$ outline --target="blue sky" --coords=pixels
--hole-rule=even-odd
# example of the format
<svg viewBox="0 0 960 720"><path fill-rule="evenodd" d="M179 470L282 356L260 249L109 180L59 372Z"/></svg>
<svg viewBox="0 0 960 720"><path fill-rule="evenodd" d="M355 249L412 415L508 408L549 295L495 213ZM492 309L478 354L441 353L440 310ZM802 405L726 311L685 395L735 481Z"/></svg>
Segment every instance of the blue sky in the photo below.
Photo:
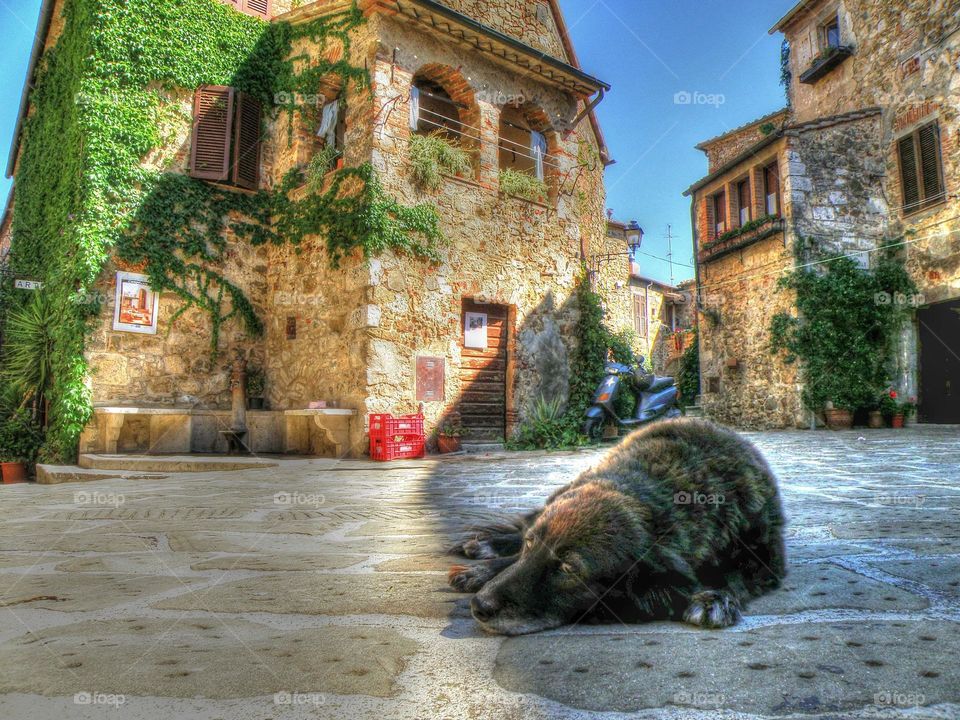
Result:
<svg viewBox="0 0 960 720"><path fill-rule="evenodd" d="M766 31L794 4L794 0L741 0L735 7L718 0L560 0L583 68L614 86L597 111L616 164L607 171L608 204L619 220L637 219L646 232L643 252L663 257L667 255L666 226L672 225L675 281L693 276L689 204L681 192L706 172L706 158L694 145L783 106L785 100L779 82L780 35L769 36ZM0 145L5 166L41 0L0 0L0 57L5 76L0 89ZM667 263L641 254L641 272L656 279L670 280ZM675 103L676 93L690 93L690 104ZM0 198L6 199L10 181L0 179Z"/></svg>

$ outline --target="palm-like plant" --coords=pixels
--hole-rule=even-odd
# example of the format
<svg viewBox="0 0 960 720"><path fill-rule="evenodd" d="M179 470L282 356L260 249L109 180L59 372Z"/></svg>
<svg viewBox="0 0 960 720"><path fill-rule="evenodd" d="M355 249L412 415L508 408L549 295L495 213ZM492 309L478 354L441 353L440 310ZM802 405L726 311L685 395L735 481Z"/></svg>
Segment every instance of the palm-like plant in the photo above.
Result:
<svg viewBox="0 0 960 720"><path fill-rule="evenodd" d="M54 315L51 305L39 292L29 303L8 313L3 348L3 361L0 375L12 396L14 404L24 407L33 402L39 407L42 403L52 377L53 339L51 333L54 321Z"/></svg>

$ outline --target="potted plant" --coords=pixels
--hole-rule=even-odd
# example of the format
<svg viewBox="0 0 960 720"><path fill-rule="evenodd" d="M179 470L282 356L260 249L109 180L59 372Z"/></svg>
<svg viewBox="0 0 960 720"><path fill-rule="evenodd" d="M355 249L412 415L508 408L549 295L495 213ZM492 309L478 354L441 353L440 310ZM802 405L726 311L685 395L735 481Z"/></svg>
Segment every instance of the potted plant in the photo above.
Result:
<svg viewBox="0 0 960 720"><path fill-rule="evenodd" d="M828 427L833 430L850 429L853 424L853 413L850 408L836 407L834 403L827 401L825 408L825 416Z"/></svg>
<svg viewBox="0 0 960 720"><path fill-rule="evenodd" d="M253 410L262 410L264 406L264 401L265 379L263 371L258 368L251 368L246 375L246 388L248 409Z"/></svg>
<svg viewBox="0 0 960 720"><path fill-rule="evenodd" d="M42 430L34 420L30 411L24 407L9 414L0 421L0 471L2 475L3 484L10 484L26 482L28 475L28 466L34 463L43 440Z"/></svg>
<svg viewBox="0 0 960 720"><path fill-rule="evenodd" d="M461 425L452 423L446 423L438 430L438 449L441 454L447 454L461 451L462 446L461 439L467 432Z"/></svg>

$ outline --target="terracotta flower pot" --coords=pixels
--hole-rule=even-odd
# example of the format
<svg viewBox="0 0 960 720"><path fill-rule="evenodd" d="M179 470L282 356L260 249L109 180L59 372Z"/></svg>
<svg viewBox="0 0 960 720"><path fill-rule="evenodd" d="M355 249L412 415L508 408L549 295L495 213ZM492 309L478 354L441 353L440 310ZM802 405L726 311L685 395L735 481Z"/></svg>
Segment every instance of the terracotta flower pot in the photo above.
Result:
<svg viewBox="0 0 960 720"><path fill-rule="evenodd" d="M458 436L449 436L441 434L438 437L438 449L441 454L445 454L457 452L461 451L461 438Z"/></svg>
<svg viewBox="0 0 960 720"><path fill-rule="evenodd" d="M2 476L3 484L14 484L27 482L27 467L25 463L17 462L2 462L0 466L2 469Z"/></svg>
<svg viewBox="0 0 960 720"><path fill-rule="evenodd" d="M897 429L903 428L905 418L903 414L896 414L891 417L891 427Z"/></svg>
<svg viewBox="0 0 960 720"><path fill-rule="evenodd" d="M827 424L830 429L838 430L843 429L850 429L853 424L853 414L850 410L844 409L833 408L825 411Z"/></svg>
<svg viewBox="0 0 960 720"><path fill-rule="evenodd" d="M885 427L885 421L882 413L878 410L873 410L868 413L868 427L872 429L879 429Z"/></svg>

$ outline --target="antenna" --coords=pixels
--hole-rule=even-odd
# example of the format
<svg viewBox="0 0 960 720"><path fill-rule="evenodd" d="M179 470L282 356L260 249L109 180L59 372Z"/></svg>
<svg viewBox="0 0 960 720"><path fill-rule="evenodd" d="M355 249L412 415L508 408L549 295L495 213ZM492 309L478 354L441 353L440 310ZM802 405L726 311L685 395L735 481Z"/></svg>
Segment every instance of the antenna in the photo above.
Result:
<svg viewBox="0 0 960 720"><path fill-rule="evenodd" d="M668 224L667 229L667 237L666 237L668 245L667 258L669 266L670 278L670 283L671 287L675 285L674 280L673 258L672 247L672 228L670 224Z"/></svg>

